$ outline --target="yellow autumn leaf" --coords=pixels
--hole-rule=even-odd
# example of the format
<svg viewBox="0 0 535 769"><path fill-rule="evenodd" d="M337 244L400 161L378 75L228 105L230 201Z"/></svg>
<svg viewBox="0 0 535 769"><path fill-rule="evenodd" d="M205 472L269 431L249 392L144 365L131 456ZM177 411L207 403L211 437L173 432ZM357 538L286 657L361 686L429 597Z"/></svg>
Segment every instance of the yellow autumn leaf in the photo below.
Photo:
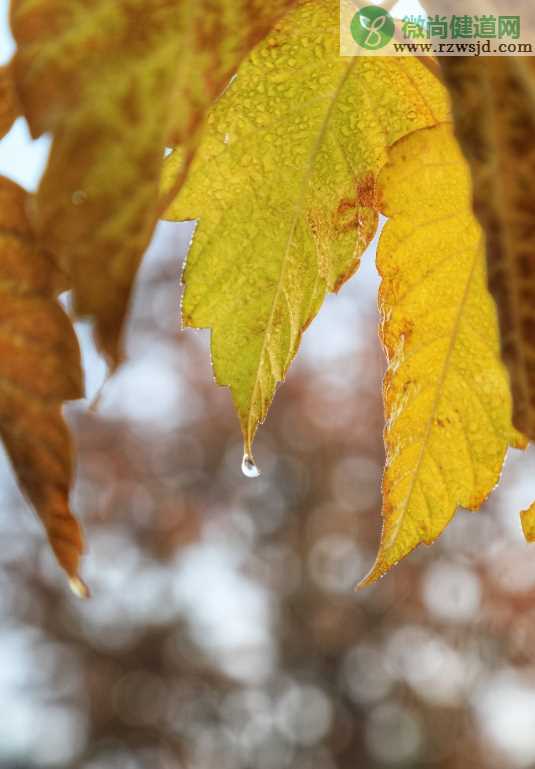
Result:
<svg viewBox="0 0 535 769"><path fill-rule="evenodd" d="M18 106L10 66L0 66L0 139L10 130L12 124L18 115Z"/></svg>
<svg viewBox="0 0 535 769"><path fill-rule="evenodd" d="M291 11L239 69L238 75L212 110L186 185L165 216L173 220L201 219L188 255L184 278L183 323L187 326L212 328L212 361L218 383L230 387L245 441L245 470L253 474L252 443L258 424L264 420L276 388L296 353L302 333L318 311L327 291L336 291L357 269L360 256L377 229L376 176L387 159L388 147L400 137L416 129L444 120L449 112L443 87L421 64L411 59L340 58L338 48L338 3L334 0L312 0ZM182 166L181 152L169 157L164 170L164 187L171 187Z"/></svg>
<svg viewBox="0 0 535 769"><path fill-rule="evenodd" d="M69 433L61 413L62 401L81 397L83 388L79 348L71 323L56 299L57 292L63 288L64 278L46 253L35 247L25 213L26 192L9 179L0 176L0 433L22 489L42 520L57 559L68 575L75 591L84 595L86 590L78 575L79 560L83 547L81 531L69 508L68 498L72 477L72 453Z"/></svg>
<svg viewBox="0 0 535 769"><path fill-rule="evenodd" d="M240 61L294 0L250 0L200 0L196 3L155 0L11 0L11 25L18 46L13 65L18 95L34 137L49 131L54 136L49 162L34 204L33 221L42 243L55 252L72 279L75 311L95 320L98 343L113 366L120 358L121 329L138 264L151 236L159 212L158 189L161 164L166 143L181 142L186 161L175 186L180 185L194 150L207 107L220 92Z"/></svg>
<svg viewBox="0 0 535 769"><path fill-rule="evenodd" d="M509 56L478 61L471 58L445 58L442 64L445 80L451 91L457 136L471 167L474 190L474 210L486 233L489 286L497 303L502 341L502 353L509 370L513 397L513 419L515 426L531 439L535 439L535 143L535 63L531 57Z"/></svg>
<svg viewBox="0 0 535 769"><path fill-rule="evenodd" d="M482 232L471 211L469 170L454 139L451 125L445 124L408 135L393 147L389 163L381 173L378 184L383 200L383 212L389 219L379 241L377 262L382 281L380 292L381 334L389 365L384 381L386 465L383 483L383 530L377 562L361 584L373 582L421 542L430 543L445 529L459 505L476 510L497 483L507 446L521 446L522 440L511 425L511 406L507 374L499 356L499 340L495 307L487 289Z"/></svg>
<svg viewBox="0 0 535 769"><path fill-rule="evenodd" d="M529 542L535 542L535 501L526 509L520 512L520 516L522 528L525 538Z"/></svg>

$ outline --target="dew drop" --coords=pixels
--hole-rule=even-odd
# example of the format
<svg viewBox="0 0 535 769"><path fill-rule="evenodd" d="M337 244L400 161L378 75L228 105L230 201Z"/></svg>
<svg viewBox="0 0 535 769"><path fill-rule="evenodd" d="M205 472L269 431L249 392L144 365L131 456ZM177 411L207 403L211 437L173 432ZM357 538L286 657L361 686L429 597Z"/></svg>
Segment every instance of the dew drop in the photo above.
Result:
<svg viewBox="0 0 535 769"><path fill-rule="evenodd" d="M245 453L242 461L241 468L242 472L246 477L251 478L256 478L260 476L260 471L257 466L252 456L246 453Z"/></svg>
<svg viewBox="0 0 535 769"><path fill-rule="evenodd" d="M71 590L77 597L81 599L85 599L89 598L90 594L89 588L87 586L80 578L76 576L69 579L69 586Z"/></svg>
<svg viewBox="0 0 535 769"><path fill-rule="evenodd" d="M87 195L85 191L83 190L77 190L72 194L72 198L71 198L73 205L80 205L84 203L87 199Z"/></svg>

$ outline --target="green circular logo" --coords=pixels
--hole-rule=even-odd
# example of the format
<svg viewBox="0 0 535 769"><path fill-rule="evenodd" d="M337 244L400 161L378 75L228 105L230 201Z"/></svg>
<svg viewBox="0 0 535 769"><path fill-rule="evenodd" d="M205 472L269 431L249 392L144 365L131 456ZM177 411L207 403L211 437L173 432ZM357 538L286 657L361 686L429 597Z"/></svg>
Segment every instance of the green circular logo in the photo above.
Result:
<svg viewBox="0 0 535 769"><path fill-rule="evenodd" d="M369 50L378 50L385 46L393 37L395 30L394 20L387 11L377 6L368 6L359 10L354 16L351 22L351 33L356 43L360 46Z"/></svg>

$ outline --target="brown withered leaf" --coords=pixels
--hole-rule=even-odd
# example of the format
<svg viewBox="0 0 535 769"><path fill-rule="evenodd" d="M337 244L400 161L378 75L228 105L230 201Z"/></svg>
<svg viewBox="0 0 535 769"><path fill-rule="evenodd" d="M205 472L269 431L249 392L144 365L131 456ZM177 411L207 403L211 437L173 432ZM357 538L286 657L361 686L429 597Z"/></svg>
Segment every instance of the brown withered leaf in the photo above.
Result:
<svg viewBox="0 0 535 769"><path fill-rule="evenodd" d="M22 489L44 523L49 540L57 559L70 578L72 588L79 593L85 593L85 587L78 576L79 561L83 546L80 528L69 508L68 498L72 475L72 456L70 435L61 413L62 401L81 397L83 390L79 348L71 323L56 299L57 292L64 287L64 277L45 252L35 247L25 212L27 193L8 178L0 177L0 433Z"/></svg>
<svg viewBox="0 0 535 769"><path fill-rule="evenodd" d="M489 286L498 306L503 356L509 370L513 396L513 420L516 427L530 438L535 440L535 63L531 57L507 57L479 59L465 58L442 58L441 63L445 81L450 90L457 136L472 169L474 210L485 231Z"/></svg>
<svg viewBox="0 0 535 769"><path fill-rule="evenodd" d="M75 312L95 319L97 341L113 367L121 359L121 331L135 273L159 215L170 201L158 201L159 176L165 145L180 143L184 149L184 166L170 200L185 177L208 106L218 96L243 57L295 0L200 0L196 3L168 0L12 0L11 23L18 47L13 63L18 96L34 137L48 130L54 137L49 163L36 197L33 220L41 241L54 251L72 278Z"/></svg>
<svg viewBox="0 0 535 769"><path fill-rule="evenodd" d="M0 66L0 139L10 130L12 124L18 115L18 106L10 66Z"/></svg>

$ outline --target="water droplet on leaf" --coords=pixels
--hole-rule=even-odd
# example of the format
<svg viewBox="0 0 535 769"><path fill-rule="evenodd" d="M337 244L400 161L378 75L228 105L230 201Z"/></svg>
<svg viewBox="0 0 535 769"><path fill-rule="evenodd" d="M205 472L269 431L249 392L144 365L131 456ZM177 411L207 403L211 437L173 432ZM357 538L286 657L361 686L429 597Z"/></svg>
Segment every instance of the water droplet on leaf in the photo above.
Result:
<svg viewBox="0 0 535 769"><path fill-rule="evenodd" d="M252 456L246 453L245 453L243 457L241 468L242 472L246 477L251 478L256 478L260 476L260 471L257 466Z"/></svg>
<svg viewBox="0 0 535 769"><path fill-rule="evenodd" d="M86 201L87 199L87 195L85 191L83 190L76 190L72 195L71 199L73 204L76 205L80 205Z"/></svg>

